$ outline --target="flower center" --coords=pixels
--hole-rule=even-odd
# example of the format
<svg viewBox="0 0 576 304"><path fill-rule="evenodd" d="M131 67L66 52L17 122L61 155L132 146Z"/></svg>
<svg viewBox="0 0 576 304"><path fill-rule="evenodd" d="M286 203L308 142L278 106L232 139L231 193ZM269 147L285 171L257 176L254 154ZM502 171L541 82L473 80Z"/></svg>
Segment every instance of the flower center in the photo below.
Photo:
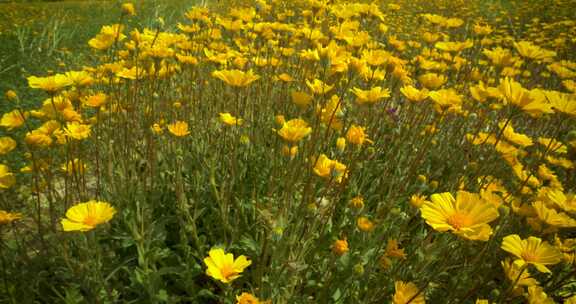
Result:
<svg viewBox="0 0 576 304"><path fill-rule="evenodd" d="M521 255L522 258L526 261L533 261L537 260L537 258L535 254L531 252L523 252Z"/></svg>
<svg viewBox="0 0 576 304"><path fill-rule="evenodd" d="M233 267L233 265L231 265L225 264L227 265L223 265L221 269L221 273L224 278L229 279L229 277L230 277L236 274L236 272Z"/></svg>
<svg viewBox="0 0 576 304"><path fill-rule="evenodd" d="M469 216L466 214L456 213L447 218L447 223L453 227L457 230L459 230L462 228L469 226L471 221L470 220Z"/></svg>
<svg viewBox="0 0 576 304"><path fill-rule="evenodd" d="M97 220L95 216L91 215L87 215L84 220L84 224L90 226L95 226L97 224Z"/></svg>

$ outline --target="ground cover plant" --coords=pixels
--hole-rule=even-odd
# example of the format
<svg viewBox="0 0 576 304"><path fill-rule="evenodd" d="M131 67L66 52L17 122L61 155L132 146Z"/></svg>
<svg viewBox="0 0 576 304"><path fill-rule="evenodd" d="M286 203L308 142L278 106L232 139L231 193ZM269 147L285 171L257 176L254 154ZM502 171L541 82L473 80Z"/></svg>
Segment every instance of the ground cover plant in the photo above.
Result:
<svg viewBox="0 0 576 304"><path fill-rule="evenodd" d="M111 21L80 43L86 50L71 53L45 71L19 71L4 93L0 124L0 301L12 303L576 303L576 94L576 40L575 1L383 1L257 0L188 7L169 19L157 14L145 21L140 3L117 3L108 12Z"/></svg>

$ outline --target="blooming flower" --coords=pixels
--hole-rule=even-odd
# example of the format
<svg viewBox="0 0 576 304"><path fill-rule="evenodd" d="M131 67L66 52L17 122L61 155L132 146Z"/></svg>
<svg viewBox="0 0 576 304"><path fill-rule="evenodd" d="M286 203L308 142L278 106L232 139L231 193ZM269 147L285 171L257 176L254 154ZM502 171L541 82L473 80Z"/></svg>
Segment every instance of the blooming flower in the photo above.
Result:
<svg viewBox="0 0 576 304"><path fill-rule="evenodd" d="M356 88L351 89L352 93L357 97L356 102L361 105L368 105L376 103L382 99L390 97L390 90L386 88L384 89L378 86L372 88L368 90L363 90Z"/></svg>
<svg viewBox="0 0 576 304"><path fill-rule="evenodd" d="M68 122L64 131L66 136L70 138L72 138L76 140L81 140L85 139L89 137L91 133L91 126L74 121L74 122Z"/></svg>
<svg viewBox="0 0 576 304"><path fill-rule="evenodd" d="M13 150L16 146L17 145L16 141L9 137L0 137L0 155L6 154Z"/></svg>
<svg viewBox="0 0 576 304"><path fill-rule="evenodd" d="M0 189L7 189L13 186L16 182L14 174L11 172L8 166L1 164L0 165Z"/></svg>
<svg viewBox="0 0 576 304"><path fill-rule="evenodd" d="M353 144L360 146L364 144L365 142L370 143L374 143L369 139L368 139L365 133L365 128L360 126L354 125L355 124L351 125L346 134L346 137L347 141Z"/></svg>
<svg viewBox="0 0 576 304"><path fill-rule="evenodd" d="M492 228L487 224L498 218L498 212L494 205L484 200L477 194L464 191L458 191L456 199L449 192L431 195L431 201L425 201L421 208L422 216L431 227L438 231L451 231L461 237L471 240L480 240L487 241L492 233Z"/></svg>
<svg viewBox="0 0 576 304"><path fill-rule="evenodd" d="M346 239L341 239L343 240L337 240L333 243L332 247L332 251L337 255L341 256L348 252L349 250L348 243Z"/></svg>
<svg viewBox="0 0 576 304"><path fill-rule="evenodd" d="M240 277L240 275L252 262L242 255L235 259L232 253L227 253L221 248L210 249L208 256L203 260L207 267L206 274L217 280L218 280L224 283L229 283Z"/></svg>
<svg viewBox="0 0 576 304"><path fill-rule="evenodd" d="M227 125L232 126L239 126L243 124L244 120L240 118L237 118L233 116L229 113L219 113L220 119L220 121Z"/></svg>
<svg viewBox="0 0 576 304"><path fill-rule="evenodd" d="M501 247L504 250L512 254L518 258L513 262L520 266L527 264L531 264L535 266L538 271L548 273L552 272L545 265L553 265L561 262L562 258L561 252L548 243L539 238L531 236L526 239L521 239L519 235L514 234L504 237Z"/></svg>
<svg viewBox="0 0 576 304"><path fill-rule="evenodd" d="M179 137L183 137L191 133L188 129L188 125L186 122L182 121L177 121L173 123L166 126L168 127L169 132L175 136Z"/></svg>
<svg viewBox="0 0 576 304"><path fill-rule="evenodd" d="M251 70L247 72L236 70L225 70L213 71L212 76L219 79L223 81L229 85L236 87L243 87L247 86L256 80L260 78L260 76L254 74Z"/></svg>
<svg viewBox="0 0 576 304"><path fill-rule="evenodd" d="M61 219L61 223L64 231L88 231L93 229L97 226L111 220L116 212L116 210L108 203L99 201L91 200L87 202L77 204L68 209L66 213L66 218Z"/></svg>
<svg viewBox="0 0 576 304"><path fill-rule="evenodd" d="M9 129L11 129L19 127L23 125L27 117L27 113L23 115L21 111L19 110L13 110L13 111L6 113L3 114L1 119L0 120L0 126L5 127Z"/></svg>
<svg viewBox="0 0 576 304"><path fill-rule="evenodd" d="M61 74L57 74L52 76L42 77L31 76L27 78L28 82L30 88L34 88L41 89L45 91L50 93L54 93L64 88L73 84L72 80L71 80L65 75Z"/></svg>
<svg viewBox="0 0 576 304"><path fill-rule="evenodd" d="M392 300L393 304L409 304L407 303L416 304L425 304L425 297L423 293L418 288L414 283L410 282L397 281L394 283L395 289L395 293Z"/></svg>
<svg viewBox="0 0 576 304"><path fill-rule="evenodd" d="M296 119L292 119L284 123L281 129L277 131L278 135L282 137L285 140L291 142L298 142L312 132L312 128L302 119L298 118Z"/></svg>
<svg viewBox="0 0 576 304"><path fill-rule="evenodd" d="M19 213L13 213L2 210L0 210L0 225L10 223L21 218L23 216Z"/></svg>

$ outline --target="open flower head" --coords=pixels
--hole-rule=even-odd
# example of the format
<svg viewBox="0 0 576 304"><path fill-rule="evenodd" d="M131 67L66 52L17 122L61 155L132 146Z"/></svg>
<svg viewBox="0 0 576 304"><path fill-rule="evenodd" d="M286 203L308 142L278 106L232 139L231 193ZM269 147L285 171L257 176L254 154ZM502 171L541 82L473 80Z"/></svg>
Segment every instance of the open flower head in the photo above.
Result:
<svg viewBox="0 0 576 304"><path fill-rule="evenodd" d="M0 225L4 224L8 224L12 222L21 218L23 216L19 213L15 213L9 212L2 210L0 210Z"/></svg>
<svg viewBox="0 0 576 304"><path fill-rule="evenodd" d="M188 128L188 124L186 122L182 121L178 121L171 124L167 125L167 127L170 133L177 137L182 137L186 136L191 133L190 132Z"/></svg>
<svg viewBox="0 0 576 304"><path fill-rule="evenodd" d="M521 239L519 235L514 234L504 237L501 248L506 251L512 254L516 257L515 263L519 266L522 266L526 264L531 264L535 266L538 271L548 273L552 272L545 265L553 265L562 262L562 253L553 246L539 238L531 236L526 239Z"/></svg>
<svg viewBox="0 0 576 304"><path fill-rule="evenodd" d="M243 124L244 120L240 118L235 117L229 113L219 113L220 121L225 124L231 126L239 126Z"/></svg>
<svg viewBox="0 0 576 304"><path fill-rule="evenodd" d="M223 81L227 84L231 86L238 87L243 87L247 86L261 77L254 74L251 70L247 72L236 70L219 70L212 72L212 76L219 79Z"/></svg>
<svg viewBox="0 0 576 304"><path fill-rule="evenodd" d="M425 304L425 297L423 292L419 290L417 286L414 283L410 282L396 281L394 284L395 288L395 292L393 296L392 302L395 304L409 304L407 303L416 304Z"/></svg>
<svg viewBox="0 0 576 304"><path fill-rule="evenodd" d="M61 219L61 223L64 231L88 231L93 229L97 226L111 220L116 212L116 210L108 203L99 201L91 200L87 202L77 204L68 209L66 213L66 218Z"/></svg>
<svg viewBox="0 0 576 304"><path fill-rule="evenodd" d="M251 265L251 261L242 255L235 259L232 253L227 253L221 248L210 249L208 256L203 260L207 267L206 274L215 279L225 283L229 283L240 277L245 268Z"/></svg>
<svg viewBox="0 0 576 304"><path fill-rule="evenodd" d="M63 74L57 74L52 76L42 77L31 76L27 78L30 89L31 88L41 89L45 91L50 93L54 93L64 88L73 84L73 81Z"/></svg>
<svg viewBox="0 0 576 304"><path fill-rule="evenodd" d="M493 204L483 199L477 194L464 191L458 191L456 199L449 192L431 195L431 201L424 202L421 208L422 216L431 227L436 230L441 232L450 231L465 239L487 241L492 233L492 229L489 224L498 217L498 212Z"/></svg>
<svg viewBox="0 0 576 304"><path fill-rule="evenodd" d="M15 175L11 172L9 167L5 165L1 164L0 165L0 189L7 189L13 186L16 182Z"/></svg>
<svg viewBox="0 0 576 304"><path fill-rule="evenodd" d="M297 119L292 119L284 123L281 129L277 131L278 135L282 137L285 140L289 142L298 142L312 132L312 128L308 126L308 123L302 119L296 118Z"/></svg>

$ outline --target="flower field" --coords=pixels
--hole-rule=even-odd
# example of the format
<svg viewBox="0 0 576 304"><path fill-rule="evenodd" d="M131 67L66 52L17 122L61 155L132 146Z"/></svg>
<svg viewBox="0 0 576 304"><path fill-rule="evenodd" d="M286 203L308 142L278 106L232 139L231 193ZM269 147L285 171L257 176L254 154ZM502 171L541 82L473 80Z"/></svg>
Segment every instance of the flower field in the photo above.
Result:
<svg viewBox="0 0 576 304"><path fill-rule="evenodd" d="M252 1L216 1L180 8L166 4L163 16L152 2L80 4L93 15L54 15L45 31L24 30L48 15L43 10L14 30L0 22L1 32L18 38L21 53L20 62L0 71L4 91L0 103L0 303L220 303L224 304L346 303L576 303L576 25L574 0L536 1L468 1L426 0L406 1L256 0ZM67 22L96 24L101 17L102 24L62 37L56 29L70 27Z"/></svg>

